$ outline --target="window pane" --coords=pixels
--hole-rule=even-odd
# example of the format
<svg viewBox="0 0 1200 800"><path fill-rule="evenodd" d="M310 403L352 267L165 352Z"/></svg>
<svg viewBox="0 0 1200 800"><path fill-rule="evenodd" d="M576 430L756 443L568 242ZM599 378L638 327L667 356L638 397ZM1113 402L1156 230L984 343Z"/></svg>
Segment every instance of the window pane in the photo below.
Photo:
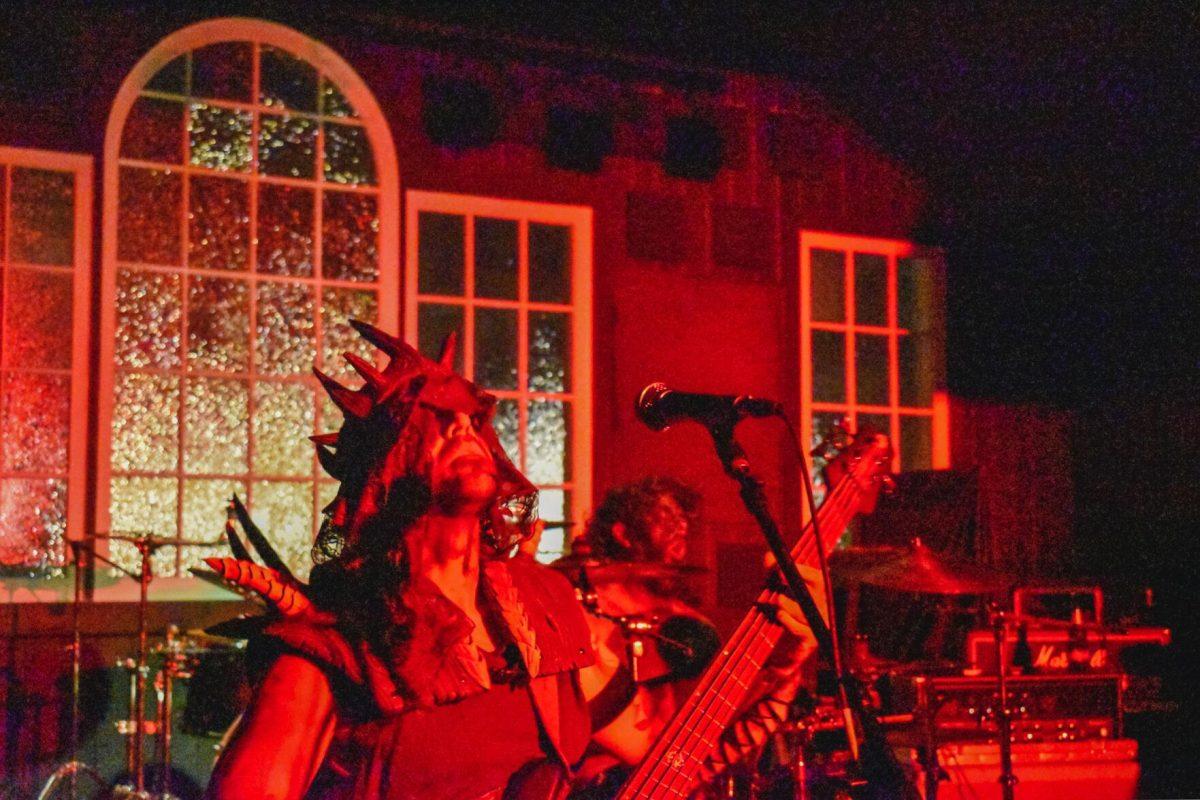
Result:
<svg viewBox="0 0 1200 800"><path fill-rule="evenodd" d="M845 373L846 365L845 338L844 334L815 330L812 333L812 363L813 401L846 403Z"/></svg>
<svg viewBox="0 0 1200 800"><path fill-rule="evenodd" d="M212 370L230 372L245 372L248 368L249 315L247 286L243 281L218 278L191 277L188 289L188 365L191 370Z"/></svg>
<svg viewBox="0 0 1200 800"><path fill-rule="evenodd" d="M119 187L118 234L118 258L123 261L176 266L180 264L180 224L182 189L180 175L159 171L123 167L120 171Z"/></svg>
<svg viewBox="0 0 1200 800"><path fill-rule="evenodd" d="M321 113L330 116L357 117L356 111L335 84L324 77L321 83Z"/></svg>
<svg viewBox="0 0 1200 800"><path fill-rule="evenodd" d="M260 382L255 385L254 454L253 470L256 474L265 475L305 476L313 473L314 446L305 438L307 433L314 430L314 398L312 390L303 384L291 383Z"/></svg>
<svg viewBox="0 0 1200 800"><path fill-rule="evenodd" d="M867 414L859 413L857 416L855 431L856 435L864 431L869 430L891 437L891 420L890 415L878 414ZM891 447L895 447L894 440Z"/></svg>
<svg viewBox="0 0 1200 800"><path fill-rule="evenodd" d="M932 354L932 338L926 334L907 334L900 336L898 341L900 377L900 404L906 406L927 407L931 405L935 372Z"/></svg>
<svg viewBox="0 0 1200 800"><path fill-rule="evenodd" d="M570 480L568 454L570 450L569 438L570 428L570 406L562 401L552 400L548 401L532 401L529 405L529 425L526 470L527 477L536 484L558 484Z"/></svg>
<svg viewBox="0 0 1200 800"><path fill-rule="evenodd" d="M315 334L316 305L313 287L307 285L266 281L258 284L256 355L258 371L265 374L280 375L307 374L315 362L316 351Z"/></svg>
<svg viewBox="0 0 1200 800"><path fill-rule="evenodd" d="M249 240L249 186L246 182L230 179L195 176L189 182L189 266L195 268L227 270L245 270L248 266Z"/></svg>
<svg viewBox="0 0 1200 800"><path fill-rule="evenodd" d="M564 313L544 312L531 312L529 316L529 390L539 392L565 392L570 390L570 316Z"/></svg>
<svg viewBox="0 0 1200 800"><path fill-rule="evenodd" d="M260 103L270 106L281 106L298 110L315 112L317 108L317 72L312 66L284 51L264 45L260 49Z"/></svg>
<svg viewBox="0 0 1200 800"><path fill-rule="evenodd" d="M14 373L0 373L0 449L0 471L46 471L65 472L69 469L68 454L70 419L70 380L69 376Z"/></svg>
<svg viewBox="0 0 1200 800"><path fill-rule="evenodd" d="M571 274L571 230L568 226L529 223L529 296L531 301L540 302L569 303L571 294L570 278Z"/></svg>
<svg viewBox="0 0 1200 800"><path fill-rule="evenodd" d="M464 218L460 215L420 212L418 219L418 291L423 294L463 295L465 291L464 268Z"/></svg>
<svg viewBox="0 0 1200 800"><path fill-rule="evenodd" d="M26 269L10 267L8 271L8 303L4 309L7 330L4 346L7 365L31 368L42 367L67 369L71 367L72 329L72 277L69 272Z"/></svg>
<svg viewBox="0 0 1200 800"><path fill-rule="evenodd" d="M313 273L314 243L314 190L307 188L261 184L259 188L257 263L259 271L270 274L299 277L311 277Z"/></svg>
<svg viewBox="0 0 1200 800"><path fill-rule="evenodd" d="M196 97L215 98L250 102L252 69L251 58L251 45L247 42L220 42L196 49L192 53L191 93Z"/></svg>
<svg viewBox="0 0 1200 800"><path fill-rule="evenodd" d="M157 536L172 537L177 535L176 517L177 481L173 478L120 477L112 479L110 499L110 513L111 533L152 533ZM137 569L138 563L137 554L133 547L125 542L110 542L110 558L126 568Z"/></svg>
<svg viewBox="0 0 1200 800"><path fill-rule="evenodd" d="M73 263L74 225L74 175L67 172L14 167L11 172L11 204L9 209L11 230L9 262L68 266Z"/></svg>
<svg viewBox="0 0 1200 800"><path fill-rule="evenodd" d="M114 471L139 471L162 472L174 471L177 467L178 453L178 417L180 405L179 378L174 376L123 373L118 375L114 385L112 420L112 449L111 464Z"/></svg>
<svg viewBox="0 0 1200 800"><path fill-rule="evenodd" d="M39 569L62 565L65 561L66 504L67 488L66 481L58 479L32 479L0 478L0 567Z"/></svg>
<svg viewBox="0 0 1200 800"><path fill-rule="evenodd" d="M324 176L327 181L352 185L370 185L376 183L375 168L371 148L364 128L360 126L328 123L324 126L325 139L324 168Z"/></svg>
<svg viewBox="0 0 1200 800"><path fill-rule="evenodd" d="M854 258L854 270L855 322L859 324L884 326L888 324L887 303L887 257L875 254L855 253Z"/></svg>
<svg viewBox="0 0 1200 800"><path fill-rule="evenodd" d="M201 103L195 103L189 106L188 122L189 144L189 160L192 165L216 170L241 172L249 170L251 160L252 113L217 107Z"/></svg>
<svg viewBox="0 0 1200 800"><path fill-rule="evenodd" d="M312 482L263 482L253 483L253 499L250 510L253 519L268 536L279 554L299 578L306 579L311 564L310 555L314 535L313 494Z"/></svg>
<svg viewBox="0 0 1200 800"><path fill-rule="evenodd" d="M379 222L376 198L372 195L343 192L326 191L323 200L323 271L326 278L355 281L375 281L378 277L378 244Z"/></svg>
<svg viewBox="0 0 1200 800"><path fill-rule="evenodd" d="M931 453L932 447L932 429L931 418L923 416L901 416L901 440L900 444L901 468L906 471L931 469L932 465Z"/></svg>
<svg viewBox="0 0 1200 800"><path fill-rule="evenodd" d="M309 118L261 114L258 147L259 169L262 174L309 179L313 178L316 168L317 123Z"/></svg>
<svg viewBox="0 0 1200 800"><path fill-rule="evenodd" d="M888 380L889 370L888 337L881 335L868 335L860 334L855 337L856 392L858 403L868 405L889 405L889 391Z"/></svg>
<svg viewBox="0 0 1200 800"><path fill-rule="evenodd" d="M248 398L247 383L243 381L202 378L189 378L186 382L183 468L188 473L244 474L247 470L248 412Z"/></svg>
<svg viewBox="0 0 1200 800"><path fill-rule="evenodd" d="M509 299L516 299L518 288L517 263L518 255L518 226L515 220L475 218L475 295L481 297Z"/></svg>
<svg viewBox="0 0 1200 800"><path fill-rule="evenodd" d="M492 422L493 427L508 457L515 465L520 466L519 428L519 410L517 401L510 399L502 399L497 402L495 415Z"/></svg>
<svg viewBox="0 0 1200 800"><path fill-rule="evenodd" d="M486 389L517 389L517 310L477 308L475 312L475 381Z"/></svg>
<svg viewBox="0 0 1200 800"><path fill-rule="evenodd" d="M324 368L332 373L345 368L342 353L353 352L371 361L375 360L378 352L349 326L348 319L356 319L372 324L378 323L378 301L375 291L353 289L327 288L322 291L321 313L323 342L322 355Z"/></svg>
<svg viewBox="0 0 1200 800"><path fill-rule="evenodd" d="M561 522L570 520L570 492L559 489L541 489L539 493L539 518L548 522ZM565 554L570 537L570 527L555 527L544 530L538 547L537 558L544 563L551 561Z"/></svg>
<svg viewBox="0 0 1200 800"><path fill-rule="evenodd" d="M185 563L194 562L209 556L227 556L229 551L221 532L226 515L225 510L233 494L245 497L246 485L240 481L224 479L184 479L182 483L181 511L182 517L181 538L193 541L220 541L220 545L204 548L188 547L182 555ZM187 575L186 569L182 570L177 569L162 574Z"/></svg>
<svg viewBox="0 0 1200 800"><path fill-rule="evenodd" d="M125 367L168 369L178 367L181 362L182 281L180 275L122 269L117 272L116 291L116 330L114 346L115 363Z"/></svg>
<svg viewBox="0 0 1200 800"><path fill-rule="evenodd" d="M844 264L845 254L841 251L812 248L810 252L812 304L812 319L816 321L841 322L845 320L845 271Z"/></svg>
<svg viewBox="0 0 1200 800"><path fill-rule="evenodd" d="M184 104L178 101L147 97L139 97L133 104L122 133L120 152L122 157L173 164L182 163L182 138L185 122Z"/></svg>
<svg viewBox="0 0 1200 800"><path fill-rule="evenodd" d="M923 332L932 329L935 317L933 305L936 299L935 272L931 261L923 258L901 259L898 263L898 310L900 326L916 332Z"/></svg>
<svg viewBox="0 0 1200 800"><path fill-rule="evenodd" d="M428 358L437 359L446 337L452 332L457 333L459 343L463 342L464 314L464 307L441 304L421 304L418 313L418 350ZM455 348L454 370L461 374L463 367L463 355L464 347Z"/></svg>

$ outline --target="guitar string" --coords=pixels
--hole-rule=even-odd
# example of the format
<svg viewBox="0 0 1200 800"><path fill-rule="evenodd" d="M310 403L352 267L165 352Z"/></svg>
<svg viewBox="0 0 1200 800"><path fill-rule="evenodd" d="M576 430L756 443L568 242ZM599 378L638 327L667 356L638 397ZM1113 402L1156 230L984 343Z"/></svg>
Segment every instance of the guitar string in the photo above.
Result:
<svg viewBox="0 0 1200 800"><path fill-rule="evenodd" d="M702 702L690 703L691 709L676 717L659 743L647 757L658 756L654 764L639 785L630 787L633 797L650 783L662 785L669 777L661 774L665 769L669 774L673 766L663 760L661 751L680 735L704 738L706 731L700 730L696 718L697 714L709 718L709 728L715 719L710 713L714 703L724 700L723 694L731 680L743 683L737 669L747 666L745 659L733 659L739 650L769 641L772 651L782 631L761 611L747 617L722 651L729 654L714 666L693 695L705 698ZM818 517L825 516L823 512L844 514L857 498L843 487L857 486L857 476L850 475L837 486L818 512ZM809 523L790 554L794 561L808 562L815 553L816 538ZM758 603L770 602L777 593L768 589L759 594ZM758 637L768 625L775 629L774 641L770 641L772 636ZM690 778L682 773L679 768L674 768L676 776L690 783ZM841 531L845 524L836 523L827 528ZM665 788L679 794L672 780ZM720 724L718 734L723 733L725 726ZM854 514L846 515L846 524ZM755 640L748 645L746 639ZM720 691L715 691L720 681Z"/></svg>

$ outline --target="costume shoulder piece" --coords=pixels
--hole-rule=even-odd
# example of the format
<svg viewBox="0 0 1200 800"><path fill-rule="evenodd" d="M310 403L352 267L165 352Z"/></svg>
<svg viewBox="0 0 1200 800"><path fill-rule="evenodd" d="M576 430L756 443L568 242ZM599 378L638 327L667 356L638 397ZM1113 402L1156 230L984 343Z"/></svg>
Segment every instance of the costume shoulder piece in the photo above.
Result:
<svg viewBox="0 0 1200 800"><path fill-rule="evenodd" d="M525 557L518 557L506 560L489 562L485 567L485 575L489 576L488 584L497 583L490 575L501 570L511 577L511 582L522 602L529 626L535 636L540 658L537 674L546 675L589 666L594 662L590 632L573 588L567 579L560 573Z"/></svg>

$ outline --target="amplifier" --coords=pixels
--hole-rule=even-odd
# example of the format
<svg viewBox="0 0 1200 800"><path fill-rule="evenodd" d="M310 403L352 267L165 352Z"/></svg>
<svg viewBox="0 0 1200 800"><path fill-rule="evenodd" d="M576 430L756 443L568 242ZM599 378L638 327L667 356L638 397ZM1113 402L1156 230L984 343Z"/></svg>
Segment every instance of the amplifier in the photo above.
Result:
<svg viewBox="0 0 1200 800"><path fill-rule="evenodd" d="M1014 795L1022 800L1065 800L1069 798L1086 798L1090 800L1130 800L1136 797L1140 769L1137 759L1137 742L1127 739L1033 744L1015 744L1012 749L1013 774L1017 779ZM997 800L1001 798L999 747L995 744L952 744L938 747L939 764L946 774L937 789L937 800ZM917 784L924 799L926 786L918 764L913 764L919 775Z"/></svg>
<svg viewBox="0 0 1200 800"><path fill-rule="evenodd" d="M1172 638L1168 628L1134 627L1116 630L1087 626L1080 628L1083 634L1076 643L1071 641L1071 629L1067 626L1057 627L1030 627L1026 634L1033 670L1039 673L1066 673L1071 665L1071 649L1077 646L1086 648L1086 660L1080 655L1077 661L1090 672L1112 672L1121 669L1121 652L1127 648L1143 645L1167 646ZM987 673L994 673L996 668L996 652L994 635L991 630L976 630L968 633L966 645L967 663ZM1017 643L1017 632L1011 629L1008 633L1006 649L1011 658Z"/></svg>
<svg viewBox="0 0 1200 800"><path fill-rule="evenodd" d="M1112 739L1121 734L1124 679L1120 674L1016 675L1007 680L1010 719L1013 741L1030 743ZM995 676L915 676L912 683L912 707L919 715L931 714L934 738L940 743L951 742L997 741L999 696Z"/></svg>

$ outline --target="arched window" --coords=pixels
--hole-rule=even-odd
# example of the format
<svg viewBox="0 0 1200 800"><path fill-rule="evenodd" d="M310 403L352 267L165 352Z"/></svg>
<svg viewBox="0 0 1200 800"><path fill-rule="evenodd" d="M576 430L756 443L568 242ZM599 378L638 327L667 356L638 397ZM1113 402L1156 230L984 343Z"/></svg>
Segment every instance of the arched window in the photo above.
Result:
<svg viewBox="0 0 1200 800"><path fill-rule="evenodd" d="M312 380L312 364L343 378L345 349L374 356L346 325L348 316L370 320L395 332L398 319L398 180L392 139L376 101L356 73L330 49L284 26L249 19L218 19L191 26L168 37L143 58L126 79L112 108L105 144L103 298L100 338L98 531L146 532L191 540L218 539L228 498L235 492L247 499L255 517L291 564L304 573L320 510L333 493L303 435L341 423ZM208 552L165 548L156 555L156 574L178 575ZM109 556L120 565L134 566L137 554L123 542L113 542Z"/></svg>

